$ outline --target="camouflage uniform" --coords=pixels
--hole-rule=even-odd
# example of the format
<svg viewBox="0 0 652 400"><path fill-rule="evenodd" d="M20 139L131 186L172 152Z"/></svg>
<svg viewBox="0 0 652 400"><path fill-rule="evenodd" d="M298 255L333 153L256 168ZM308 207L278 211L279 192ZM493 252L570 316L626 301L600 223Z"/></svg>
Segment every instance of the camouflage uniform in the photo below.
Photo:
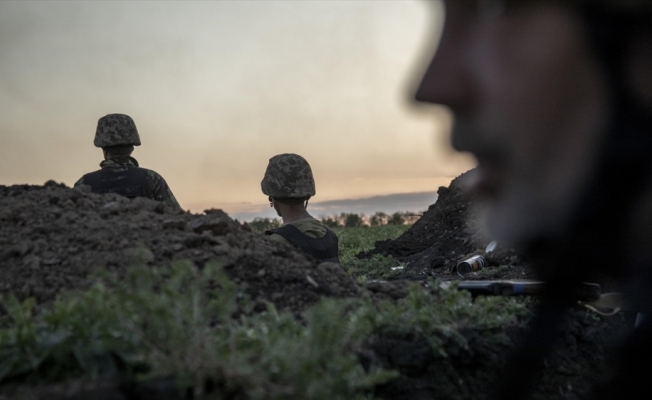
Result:
<svg viewBox="0 0 652 400"><path fill-rule="evenodd" d="M282 227L269 230L265 232L271 240L288 245L294 246L311 255L321 262L335 262L339 263L338 249L339 247L337 235L331 230L318 220L312 217L308 217L303 219L297 220L284 224Z"/></svg>
<svg viewBox="0 0 652 400"><path fill-rule="evenodd" d="M102 170L96 172L104 171L112 173L109 175L109 182L115 182L117 189L121 180L123 180L125 175L130 169L137 168L144 171L145 180L142 185L143 189L142 194L137 194L133 196L126 195L129 197L134 197L139 196L162 202L170 207L181 210L180 206L165 180L162 176L152 170L139 168L137 160L129 156L116 157L100 162ZM95 173L88 173L81 178L73 185L76 187L86 184L84 180L89 181L90 176ZM109 189L101 192L111 192L122 194L117 190ZM91 189L96 192L100 192L96 190Z"/></svg>
<svg viewBox="0 0 652 400"><path fill-rule="evenodd" d="M117 193L129 197L144 197L165 203L169 206L181 210L180 206L163 177L154 171L139 167L137 160L127 155L109 157L100 164L101 169L85 175L75 183L75 187L86 185L90 186L92 191L98 193ZM134 121L128 116L124 114L109 114L99 119L93 145L107 150L114 146L128 145L135 146L141 145L140 138Z"/></svg>

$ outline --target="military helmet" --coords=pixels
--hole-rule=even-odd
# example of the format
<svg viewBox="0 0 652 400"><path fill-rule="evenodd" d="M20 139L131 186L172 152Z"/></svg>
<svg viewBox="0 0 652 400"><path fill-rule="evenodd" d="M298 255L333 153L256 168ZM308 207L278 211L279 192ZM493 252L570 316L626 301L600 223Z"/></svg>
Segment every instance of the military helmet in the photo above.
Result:
<svg viewBox="0 0 652 400"><path fill-rule="evenodd" d="M265 195L276 198L305 198L314 196L316 192L314 178L309 164L304 158L296 154L286 154L275 155L270 160L261 184L262 191Z"/></svg>
<svg viewBox="0 0 652 400"><path fill-rule="evenodd" d="M138 146L142 144L135 124L130 116L123 114L109 114L99 119L95 136L94 143L95 147L108 147L120 145L131 145Z"/></svg>

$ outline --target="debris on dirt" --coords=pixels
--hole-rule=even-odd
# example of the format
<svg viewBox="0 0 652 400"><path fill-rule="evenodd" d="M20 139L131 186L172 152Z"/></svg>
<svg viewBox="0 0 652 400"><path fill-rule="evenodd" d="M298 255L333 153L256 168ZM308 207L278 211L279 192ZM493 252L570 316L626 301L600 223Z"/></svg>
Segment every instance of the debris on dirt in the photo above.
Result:
<svg viewBox="0 0 652 400"><path fill-rule="evenodd" d="M392 282L403 283L407 280L424 280L431 276L446 281L504 279L531 279L534 274L524 255L515 249L498 246L491 252L484 251L490 241L481 232L478 222L475 199L462 188L471 170L454 179L449 187L439 187L437 200L419 220L401 236L395 239L376 242L375 249L359 254L357 258L369 258L375 254L390 255L407 265L400 275L392 277ZM458 352L453 351L444 363L437 355L427 351L427 338L418 338L409 334L402 338L381 338L373 344L374 353L383 363L399 369L401 377L376 389L378 396L389 399L436 398L476 398L488 392L498 377L492 371L501 370L506 360L505 356L523 332L514 331L511 335L513 342L502 347L495 343L489 344L487 339L495 333L471 331L463 332L470 351L462 349ZM580 309L572 309L569 314L560 350L550 354L533 398L586 398L590 392L590 388L607 374L608 355L617 341L627 329L622 315L607 322L602 321ZM487 267L461 277L455 270L457 263L475 255L482 255L487 261ZM373 291L389 291L394 287L370 282L367 289ZM464 376L468 367L474 370L473 379Z"/></svg>
<svg viewBox="0 0 652 400"><path fill-rule="evenodd" d="M421 279L432 276L445 280L459 280L460 277L455 270L457 263L476 254L484 255L489 267L484 272L470 273L465 279L520 279L531 277L531 270L524 262L522 254L512 248L505 248L498 245L494 251L486 254L485 249L489 242L482 234L477 219L477 211L474 205L474 197L464 190L464 182L473 172L469 171L454 179L448 187L439 187L437 200L417 222L401 236L395 239L376 242L375 249L359 254L357 258L369 258L375 254L390 255L407 265L403 273L392 279Z"/></svg>
<svg viewBox="0 0 652 400"><path fill-rule="evenodd" d="M39 304L51 303L61 290L87 289L93 283L93 272L102 268L121 275L134 262L162 267L180 259L190 260L200 267L209 262L220 262L229 276L256 302L272 301L278 309L299 313L324 295L338 297L357 296L360 288L337 263L318 266L317 262L297 250L269 240L249 228L234 221L222 210L207 210L202 216L173 210L162 203L143 198L130 199L114 194L99 195L80 189L71 189L51 181L42 186L17 185L0 187L0 268L3 278L0 284L0 294L12 293L20 299L33 296Z"/></svg>

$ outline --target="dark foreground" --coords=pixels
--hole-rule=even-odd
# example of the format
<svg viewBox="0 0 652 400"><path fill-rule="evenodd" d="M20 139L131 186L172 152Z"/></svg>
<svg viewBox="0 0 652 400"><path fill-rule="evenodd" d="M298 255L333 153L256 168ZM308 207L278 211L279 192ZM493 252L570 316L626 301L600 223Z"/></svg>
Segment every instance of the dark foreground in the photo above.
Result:
<svg viewBox="0 0 652 400"><path fill-rule="evenodd" d="M127 371L89 377L82 372L62 380L49 377L44 372L48 364L3 376L0 398L67 399L312 398L467 399L483 398L500 376L508 353L526 329L531 301L488 304L449 292L440 283L460 279L451 269L459 257L479 251L487 244L474 225L470 201L454 181L450 188L440 189L439 200L415 225L397 240L379 243L373 253L392 255L409 263L403 275L390 282L368 282L361 286L336 264L319 264L294 250L272 242L217 210L200 215L174 212L163 205L143 199L132 200L110 195L101 196L57 185L0 187L0 292L5 296L14 295L20 300L35 298L37 316L50 310L57 295L63 292L88 290L97 280L96 272L103 269L119 279L125 279L134 264L163 267L188 259L199 269L217 262L235 288L235 305L229 316L235 325L269 312L269 305L299 321L298 326L312 327L311 310L325 298L343 302L367 301L361 312L372 328L351 347L348 341L341 351L335 348L323 358L354 355L362 371L379 368L399 373L363 389L311 391L303 380L314 379L297 372L280 377L264 365L253 375L294 389L252 392L258 380L236 379L226 371L208 373L196 391L173 375ZM590 388L609 374L610 352L627 331L622 314L606 322L581 307L572 310L557 351L548 358L534 398L589 399ZM490 258L490 265L472 279L531 278L527 265L514 249L498 249ZM489 310L526 310L518 315L506 316L499 313L477 313L481 306ZM0 354L5 357L13 351L4 337ZM3 310L2 330L13 326ZM356 306L347 305L343 315L356 312ZM325 325L320 329L336 331L338 324ZM416 282L423 296L408 287ZM259 355L250 360L254 369ZM212 291L221 292L218 284Z"/></svg>

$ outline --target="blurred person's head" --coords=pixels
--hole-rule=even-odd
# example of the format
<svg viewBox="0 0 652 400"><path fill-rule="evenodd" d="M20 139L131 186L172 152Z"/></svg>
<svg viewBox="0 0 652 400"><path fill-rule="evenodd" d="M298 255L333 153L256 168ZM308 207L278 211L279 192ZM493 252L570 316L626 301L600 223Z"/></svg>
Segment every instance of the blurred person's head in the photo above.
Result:
<svg viewBox="0 0 652 400"><path fill-rule="evenodd" d="M578 1L478 1L446 0L446 19L439 47L416 93L417 101L447 105L455 116L451 142L457 150L472 152L478 160L478 166L472 187L483 201L483 215L490 234L495 238L522 243L543 236L565 235L572 228L573 218L595 181L596 172L613 142L609 136L620 135L613 127L639 117L642 113L625 109L649 110L652 100L652 43L649 32L651 2L632 0Z"/></svg>
<svg viewBox="0 0 652 400"><path fill-rule="evenodd" d="M416 100L448 106L454 115L452 142L456 149L473 153L479 162L473 187L481 197L486 229L494 238L523 245L534 260L537 274L547 283L531 326L532 332L523 340L520 350L509 360L494 399L527 398L528 387L556 339L565 308L577 303L576 284L605 274L610 278L627 278L635 283L626 290L634 310L652 316L652 270L641 249L652 249L652 162L652 109L652 0L451 0L446 2L446 19L439 48L417 92ZM603 398L626 398L645 387L646 370L639 362L649 360L649 351L639 358L622 355L622 362ZM630 222L647 216L647 222L632 231ZM642 334L648 350L651 324ZM634 340L632 346L639 354L642 347ZM627 238L633 231L637 244Z"/></svg>

